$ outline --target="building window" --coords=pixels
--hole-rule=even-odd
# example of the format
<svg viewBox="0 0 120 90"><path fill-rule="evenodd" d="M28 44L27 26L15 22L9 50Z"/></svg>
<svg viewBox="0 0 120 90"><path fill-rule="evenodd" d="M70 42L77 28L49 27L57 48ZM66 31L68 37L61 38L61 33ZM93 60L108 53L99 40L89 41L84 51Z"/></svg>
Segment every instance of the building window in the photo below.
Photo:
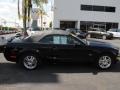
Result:
<svg viewBox="0 0 120 90"><path fill-rule="evenodd" d="M63 29L64 30L68 28L75 28L76 24L76 21L60 21L60 29Z"/></svg>
<svg viewBox="0 0 120 90"><path fill-rule="evenodd" d="M93 11L92 10L92 5L81 5L81 10Z"/></svg>
<svg viewBox="0 0 120 90"><path fill-rule="evenodd" d="M106 7L105 10L107 12L115 12L115 7Z"/></svg>
<svg viewBox="0 0 120 90"><path fill-rule="evenodd" d="M110 22L100 22L86 21L81 21L80 24L80 29L83 31L87 31L94 28L100 28L105 30L108 31L109 29L118 28L119 23L118 25L118 23Z"/></svg>
<svg viewBox="0 0 120 90"><path fill-rule="evenodd" d="M108 12L115 12L116 11L116 7L103 6L90 5L81 5L81 10L90 11L95 11Z"/></svg>
<svg viewBox="0 0 120 90"><path fill-rule="evenodd" d="M105 9L105 7L103 6L93 6L93 11L104 11Z"/></svg>

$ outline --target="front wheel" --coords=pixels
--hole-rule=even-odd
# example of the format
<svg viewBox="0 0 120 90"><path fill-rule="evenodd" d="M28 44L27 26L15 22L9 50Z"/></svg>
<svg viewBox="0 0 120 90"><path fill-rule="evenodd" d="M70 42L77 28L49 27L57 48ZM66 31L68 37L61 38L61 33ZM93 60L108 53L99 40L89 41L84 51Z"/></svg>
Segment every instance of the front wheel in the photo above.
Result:
<svg viewBox="0 0 120 90"><path fill-rule="evenodd" d="M20 60L21 63L26 69L31 70L36 69L38 65L38 59L36 55L32 54L25 54L27 55L23 55Z"/></svg>
<svg viewBox="0 0 120 90"><path fill-rule="evenodd" d="M106 69L110 68L113 64L113 62L112 58L108 55L101 55L98 60L97 63L97 67L101 69Z"/></svg>

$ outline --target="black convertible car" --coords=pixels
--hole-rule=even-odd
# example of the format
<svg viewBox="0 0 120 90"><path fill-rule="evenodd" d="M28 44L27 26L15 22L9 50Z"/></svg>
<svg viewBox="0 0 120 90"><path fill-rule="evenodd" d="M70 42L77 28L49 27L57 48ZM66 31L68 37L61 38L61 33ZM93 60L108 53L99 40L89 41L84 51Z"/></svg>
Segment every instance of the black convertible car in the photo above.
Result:
<svg viewBox="0 0 120 90"><path fill-rule="evenodd" d="M39 33L40 34L34 36L30 36L26 38L17 38L7 43L6 47L5 45L4 55L7 60L10 61L18 63L23 66L27 69L31 70L36 68L37 66L42 64L43 63L51 61L54 62L93 62L98 68L105 69L109 68L115 64L118 60L117 59L119 55L119 48L116 47L108 43L98 41L88 40L82 40L79 38L65 31L61 30L51 30L49 31L43 31Z"/></svg>

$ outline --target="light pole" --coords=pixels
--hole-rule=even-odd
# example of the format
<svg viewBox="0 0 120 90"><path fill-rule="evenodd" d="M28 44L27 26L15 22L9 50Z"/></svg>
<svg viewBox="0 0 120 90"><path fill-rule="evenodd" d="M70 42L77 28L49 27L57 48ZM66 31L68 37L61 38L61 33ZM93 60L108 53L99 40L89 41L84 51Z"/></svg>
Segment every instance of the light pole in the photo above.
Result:
<svg viewBox="0 0 120 90"><path fill-rule="evenodd" d="M54 5L54 0L51 0L51 16L52 28L53 30L53 18L54 10L56 9Z"/></svg>
<svg viewBox="0 0 120 90"><path fill-rule="evenodd" d="M5 27L6 20L2 18L0 18L1 22L1 31L3 28L4 25Z"/></svg>

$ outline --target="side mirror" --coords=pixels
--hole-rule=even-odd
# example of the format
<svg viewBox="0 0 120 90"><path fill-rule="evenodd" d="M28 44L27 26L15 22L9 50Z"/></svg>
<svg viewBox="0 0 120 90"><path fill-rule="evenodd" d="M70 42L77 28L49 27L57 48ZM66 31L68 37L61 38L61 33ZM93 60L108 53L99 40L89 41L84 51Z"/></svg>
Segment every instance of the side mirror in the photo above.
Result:
<svg viewBox="0 0 120 90"><path fill-rule="evenodd" d="M19 33L18 33L14 36L16 37L20 37L23 36Z"/></svg>

